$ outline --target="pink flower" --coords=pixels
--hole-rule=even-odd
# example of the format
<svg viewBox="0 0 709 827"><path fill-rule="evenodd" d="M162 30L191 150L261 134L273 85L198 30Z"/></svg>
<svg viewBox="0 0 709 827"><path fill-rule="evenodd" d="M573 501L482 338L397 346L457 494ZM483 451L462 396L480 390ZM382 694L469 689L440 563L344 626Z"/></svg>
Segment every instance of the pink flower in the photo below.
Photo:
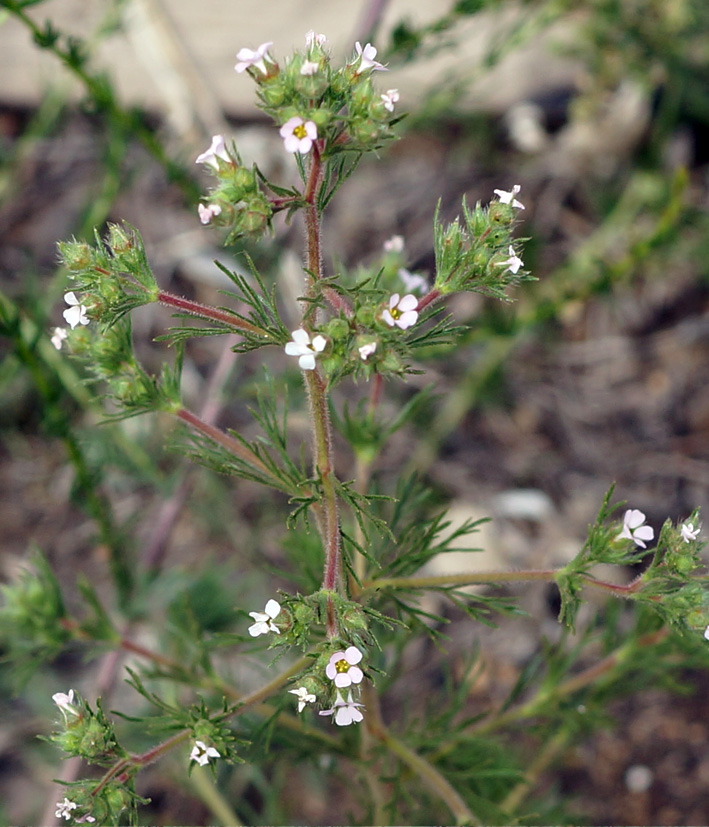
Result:
<svg viewBox="0 0 709 827"><path fill-rule="evenodd" d="M200 203L198 206L198 211L201 223L205 225L209 224L213 218L217 216L222 212L222 208L217 204L205 205Z"/></svg>
<svg viewBox="0 0 709 827"><path fill-rule="evenodd" d="M385 108L392 113L394 112L395 104L399 101L400 97L399 93L397 89L391 89L384 93L380 96Z"/></svg>
<svg viewBox="0 0 709 827"><path fill-rule="evenodd" d="M355 60L360 59L360 65L356 75L368 69L375 71L385 71L388 69L376 60L377 50L373 45L367 43L363 49L359 41L355 45L357 56Z"/></svg>
<svg viewBox="0 0 709 827"><path fill-rule="evenodd" d="M505 204L510 204L515 208L524 210L525 208L523 204L513 197L521 190L521 185L514 185L511 191L506 191L498 189L494 189L494 193L499 196L500 203Z"/></svg>
<svg viewBox="0 0 709 827"><path fill-rule="evenodd" d="M284 145L287 152L295 153L306 154L311 150L313 143L317 138L317 127L313 121L305 121L298 116L294 116L287 121L280 129L280 134L284 140Z"/></svg>
<svg viewBox="0 0 709 827"><path fill-rule="evenodd" d="M363 671L356 665L361 661L363 656L359 649L351 645L345 652L337 652L332 655L326 669L326 674L328 678L334 681L336 687L341 688L345 688L355 684L359 684L363 678Z"/></svg>
<svg viewBox="0 0 709 827"><path fill-rule="evenodd" d="M195 163L200 163L207 164L218 170L219 165L217 159L217 157L228 163L232 162L226 150L224 139L222 135L216 135L212 137L212 142L210 148L201 154L196 158Z"/></svg>
<svg viewBox="0 0 709 827"><path fill-rule="evenodd" d="M68 335L66 330L64 328L54 327L52 335L50 339L52 344L56 350L61 350L64 340L66 340Z"/></svg>
<svg viewBox="0 0 709 827"><path fill-rule="evenodd" d="M367 361L369 356L375 353L377 346L377 342L373 342L360 346L358 349L362 361Z"/></svg>
<svg viewBox="0 0 709 827"><path fill-rule="evenodd" d="M267 70L265 62L267 60L272 63L274 62L267 53L269 47L273 45L273 42L267 42L260 45L256 51L251 50L247 48L242 48L236 55L238 61L235 66L235 71L240 74L250 67L256 67L263 75L267 74Z"/></svg>
<svg viewBox="0 0 709 827"><path fill-rule="evenodd" d="M633 540L639 547L646 548L646 542L654 539L654 531L652 527L644 525L646 517L643 512L636 509L629 509L625 512L623 529L617 539L625 538Z"/></svg>
<svg viewBox="0 0 709 827"><path fill-rule="evenodd" d="M363 719L363 715L358 709L364 705L353 701L352 693L349 690L347 700L344 700L339 690L336 693L336 700L333 708L318 712L322 716L335 714L335 723L339 726L347 726L353 723L360 723Z"/></svg>
<svg viewBox="0 0 709 827"><path fill-rule="evenodd" d="M394 293L391 297L388 304L388 308L383 311L382 316L383 320L391 327L396 326L403 330L408 328L415 324L418 318L418 313L416 309L418 305L418 299L412 294L408 294L402 297L398 293Z"/></svg>
<svg viewBox="0 0 709 827"><path fill-rule="evenodd" d="M509 246L508 253L509 251L510 258L502 262L497 262L498 266L504 266L514 274L516 274L523 265L522 259L517 256L512 246Z"/></svg>
<svg viewBox="0 0 709 827"><path fill-rule="evenodd" d="M312 29L306 33L305 37L306 41L306 48L312 48L315 44L319 47L323 47L327 41L327 37L323 34L316 34Z"/></svg>

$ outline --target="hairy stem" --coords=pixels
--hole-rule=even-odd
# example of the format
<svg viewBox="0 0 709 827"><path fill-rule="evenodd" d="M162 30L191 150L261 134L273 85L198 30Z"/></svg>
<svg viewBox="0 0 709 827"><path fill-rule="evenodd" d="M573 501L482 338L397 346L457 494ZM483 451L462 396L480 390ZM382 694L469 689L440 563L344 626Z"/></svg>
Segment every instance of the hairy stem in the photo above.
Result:
<svg viewBox="0 0 709 827"><path fill-rule="evenodd" d="M336 591L341 584L341 555L338 502L334 472L334 452L328 405L328 397L326 383L317 366L314 370L303 371L309 403L312 429L314 474L320 482L322 489L322 507L318 524L320 529L324 550L323 590ZM322 277L321 218L317 200L323 177L322 160L316 143L313 148L308 179L304 196L307 205L305 209L305 231L306 235L305 268L308 278L306 294L310 300L317 296L317 283ZM331 638L339 633L333 603L329 599L326 623L327 636ZM312 318L315 306L308 303L304 311L303 327L312 333Z"/></svg>
<svg viewBox="0 0 709 827"><path fill-rule="evenodd" d="M268 334L260 328L243 319L229 311L192 301L160 290L157 297L160 303L185 313L225 325L239 332L258 335L266 339L269 338Z"/></svg>

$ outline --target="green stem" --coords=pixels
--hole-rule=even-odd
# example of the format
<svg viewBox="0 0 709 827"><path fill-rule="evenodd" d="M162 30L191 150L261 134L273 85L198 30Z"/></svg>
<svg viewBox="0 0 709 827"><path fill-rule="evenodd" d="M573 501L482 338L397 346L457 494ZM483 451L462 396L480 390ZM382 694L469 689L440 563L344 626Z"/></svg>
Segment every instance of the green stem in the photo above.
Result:
<svg viewBox="0 0 709 827"><path fill-rule="evenodd" d="M565 573L565 568L545 570L497 571L468 574L446 575L423 577L407 577L377 578L363 582L363 590L378 590L386 588L413 589L433 589L451 586L462 586L534 581L557 582L559 577ZM643 580L637 579L626 585L599 580L588 574L580 573L579 578L587 586L620 596L627 596L641 590Z"/></svg>
<svg viewBox="0 0 709 827"><path fill-rule="evenodd" d="M386 730L382 734L382 739L386 747L406 764L422 781L426 786L444 802L454 816L456 824L477 824L481 823L469 809L459 794L441 774L435 767Z"/></svg>

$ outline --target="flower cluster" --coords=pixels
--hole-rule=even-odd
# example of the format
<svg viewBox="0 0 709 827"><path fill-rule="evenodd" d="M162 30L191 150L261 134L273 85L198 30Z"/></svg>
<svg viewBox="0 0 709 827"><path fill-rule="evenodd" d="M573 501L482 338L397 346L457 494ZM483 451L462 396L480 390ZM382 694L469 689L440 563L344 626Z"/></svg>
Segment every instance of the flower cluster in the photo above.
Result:
<svg viewBox="0 0 709 827"><path fill-rule="evenodd" d="M204 165L218 180L218 185L210 191L207 203L198 204L198 213L200 221L203 225L212 224L231 228L229 239L242 235L259 236L270 224L273 213L272 205L262 191L257 170L245 168L236 150L228 150L223 135L213 135L210 146L195 159L195 163Z"/></svg>
<svg viewBox="0 0 709 827"><path fill-rule="evenodd" d="M509 191L494 189L499 200L494 200L485 208L478 203L471 211L463 201L463 220L457 218L446 227L436 219L434 242L436 261L436 276L435 289L441 294L464 291L473 291L501 299L507 299L506 288L526 277L523 269L524 264L511 242L511 234L517 210L524 210L524 205L514 197L520 190L520 186L516 185Z"/></svg>

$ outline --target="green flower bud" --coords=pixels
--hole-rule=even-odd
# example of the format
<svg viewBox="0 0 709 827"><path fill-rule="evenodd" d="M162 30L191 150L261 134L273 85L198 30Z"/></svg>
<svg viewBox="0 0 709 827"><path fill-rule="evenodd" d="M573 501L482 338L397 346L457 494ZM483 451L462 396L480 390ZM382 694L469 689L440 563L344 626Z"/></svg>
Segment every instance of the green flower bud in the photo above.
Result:
<svg viewBox="0 0 709 827"><path fill-rule="evenodd" d="M350 325L347 320L340 318L333 318L324 326L323 333L335 342L342 341L348 338L350 334Z"/></svg>
<svg viewBox="0 0 709 827"><path fill-rule="evenodd" d="M81 271L90 267L92 263L92 252L91 248L88 244L81 242L60 242L58 245L61 257L65 265L70 271L77 272Z"/></svg>

